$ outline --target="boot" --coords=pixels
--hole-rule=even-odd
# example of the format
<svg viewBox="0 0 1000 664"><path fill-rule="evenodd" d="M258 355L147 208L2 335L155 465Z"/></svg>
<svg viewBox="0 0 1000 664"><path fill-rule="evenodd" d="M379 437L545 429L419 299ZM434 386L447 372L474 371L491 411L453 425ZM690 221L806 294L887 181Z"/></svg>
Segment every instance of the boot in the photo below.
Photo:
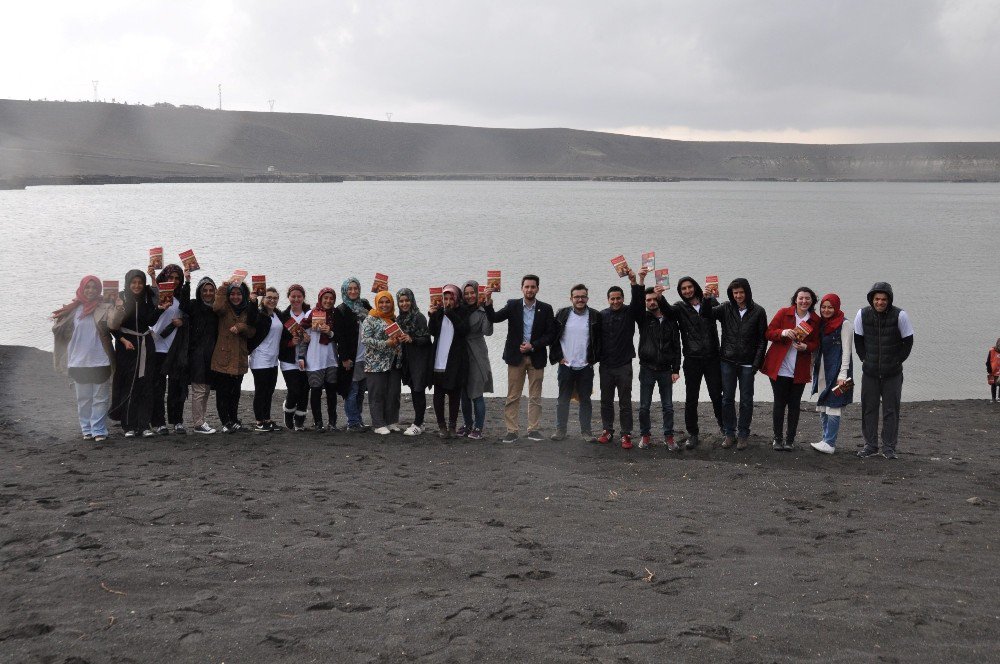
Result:
<svg viewBox="0 0 1000 664"><path fill-rule="evenodd" d="M294 415L294 429L297 431L304 431L305 429L306 414L300 414L296 412Z"/></svg>
<svg viewBox="0 0 1000 664"><path fill-rule="evenodd" d="M292 429L294 425L294 411L284 410L284 425L286 429Z"/></svg>

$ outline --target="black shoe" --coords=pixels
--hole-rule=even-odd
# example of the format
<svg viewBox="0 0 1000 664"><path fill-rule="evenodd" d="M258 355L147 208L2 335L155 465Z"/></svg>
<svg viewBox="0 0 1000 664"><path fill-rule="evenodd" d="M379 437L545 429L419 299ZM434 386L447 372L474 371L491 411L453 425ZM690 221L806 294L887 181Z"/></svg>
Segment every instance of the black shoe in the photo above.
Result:
<svg viewBox="0 0 1000 664"><path fill-rule="evenodd" d="M894 450L885 450L881 453L883 457L888 460L894 460L898 459L898 458Z"/></svg>
<svg viewBox="0 0 1000 664"><path fill-rule="evenodd" d="M286 429L294 429L294 411L292 412L284 412L284 425Z"/></svg>
<svg viewBox="0 0 1000 664"><path fill-rule="evenodd" d="M231 432L236 432L241 431L244 427L241 421L237 420L231 424L230 427Z"/></svg>
<svg viewBox="0 0 1000 664"><path fill-rule="evenodd" d="M323 423L322 422L318 422L314 424L313 430L317 433L325 433L326 429Z"/></svg>
<svg viewBox="0 0 1000 664"><path fill-rule="evenodd" d="M786 440L784 447L784 451L794 451L798 449L793 440Z"/></svg>
<svg viewBox="0 0 1000 664"><path fill-rule="evenodd" d="M686 442L684 447L688 450L692 450L699 446L699 442L698 434L690 434Z"/></svg>
<svg viewBox="0 0 1000 664"><path fill-rule="evenodd" d="M501 438L501 442L506 443L514 443L518 441L519 437L518 432L508 432Z"/></svg>
<svg viewBox="0 0 1000 664"><path fill-rule="evenodd" d="M875 456L877 456L879 453L877 449L865 446L857 453L857 457L863 459Z"/></svg>
<svg viewBox="0 0 1000 664"><path fill-rule="evenodd" d="M772 447L774 451L785 451L785 445L783 441L779 439L775 438L772 441Z"/></svg>
<svg viewBox="0 0 1000 664"><path fill-rule="evenodd" d="M527 439L534 441L542 441L544 436L538 431L533 430L527 432Z"/></svg>
<svg viewBox="0 0 1000 664"><path fill-rule="evenodd" d="M558 430L550 436L550 440L555 441L562 441L566 439L567 435L565 430ZM533 440L535 439L530 435L534 432L529 432L528 437Z"/></svg>
<svg viewBox="0 0 1000 664"><path fill-rule="evenodd" d="M305 431L306 429L305 423L306 417L305 415L294 415L294 431Z"/></svg>

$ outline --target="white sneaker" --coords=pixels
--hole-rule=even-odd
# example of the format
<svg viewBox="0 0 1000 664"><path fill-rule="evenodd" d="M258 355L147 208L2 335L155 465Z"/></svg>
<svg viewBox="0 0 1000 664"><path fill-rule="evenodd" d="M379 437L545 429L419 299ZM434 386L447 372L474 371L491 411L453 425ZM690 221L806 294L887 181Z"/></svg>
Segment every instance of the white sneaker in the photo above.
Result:
<svg viewBox="0 0 1000 664"><path fill-rule="evenodd" d="M392 432L396 433L403 432L404 428L397 423L393 423L388 425L388 429Z"/></svg>
<svg viewBox="0 0 1000 664"><path fill-rule="evenodd" d="M819 441L810 445L815 450L821 453L828 454L834 454L835 448L824 441Z"/></svg>
<svg viewBox="0 0 1000 664"><path fill-rule="evenodd" d="M391 433L388 427L383 426L378 428L373 429L372 432L379 435L388 435Z"/></svg>
<svg viewBox="0 0 1000 664"><path fill-rule="evenodd" d="M417 436L423 434L423 428L415 424L412 424L402 433L407 436Z"/></svg>

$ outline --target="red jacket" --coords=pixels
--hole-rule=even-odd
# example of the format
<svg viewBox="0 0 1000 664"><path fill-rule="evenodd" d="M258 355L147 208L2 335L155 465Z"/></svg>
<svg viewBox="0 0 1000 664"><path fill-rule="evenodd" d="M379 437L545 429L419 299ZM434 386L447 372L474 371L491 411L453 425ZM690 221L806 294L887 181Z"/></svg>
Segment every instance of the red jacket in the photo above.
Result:
<svg viewBox="0 0 1000 664"><path fill-rule="evenodd" d="M777 380L779 370L792 344L791 340L782 336L782 331L786 329L792 329L796 328L795 307L791 306L779 310L772 319L765 333L765 338L772 343L766 353L761 371L773 380ZM797 352L793 381L796 384L808 384L811 380L812 364L811 353L819 348L820 340L821 319L814 313L810 312L808 322L812 327L812 331L804 340L807 350Z"/></svg>

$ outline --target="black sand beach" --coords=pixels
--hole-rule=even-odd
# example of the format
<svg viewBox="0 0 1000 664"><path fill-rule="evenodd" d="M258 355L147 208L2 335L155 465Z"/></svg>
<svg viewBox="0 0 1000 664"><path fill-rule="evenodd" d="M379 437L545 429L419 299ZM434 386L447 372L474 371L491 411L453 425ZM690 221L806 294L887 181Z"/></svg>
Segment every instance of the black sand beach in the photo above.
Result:
<svg viewBox="0 0 1000 664"><path fill-rule="evenodd" d="M281 433L115 439L99 445L80 441L70 385L52 371L49 353L7 346L0 349L0 445L3 467L0 492L0 662L289 662L506 661L587 662L705 661L720 662L996 662L1000 637L998 526L1000 475L1000 408L980 400L904 403L899 460L856 460L859 407L848 410L838 454L830 458L805 449L786 455L768 450L769 403L755 411L756 435L746 453L708 447L674 456L662 448L627 451L573 440L515 443L442 441L430 434L419 438ZM818 417L803 412L800 445L819 438ZM489 401L488 431L501 433L500 400ZM545 422L552 423L554 403L546 402Z"/></svg>

